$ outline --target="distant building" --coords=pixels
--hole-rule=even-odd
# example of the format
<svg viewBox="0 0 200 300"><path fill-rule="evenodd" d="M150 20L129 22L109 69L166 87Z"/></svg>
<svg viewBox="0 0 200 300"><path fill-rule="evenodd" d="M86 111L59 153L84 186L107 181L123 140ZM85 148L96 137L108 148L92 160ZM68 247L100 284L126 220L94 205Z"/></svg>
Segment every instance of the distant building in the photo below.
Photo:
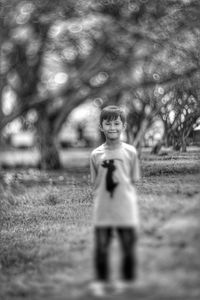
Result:
<svg viewBox="0 0 200 300"><path fill-rule="evenodd" d="M192 144L196 145L200 145L200 125L198 125L192 132L192 137L191 135L192 143Z"/></svg>
<svg viewBox="0 0 200 300"><path fill-rule="evenodd" d="M15 147L17 148L24 149L33 147L35 144L35 134L33 132L27 131L20 131L17 133L11 134L10 139L10 144Z"/></svg>

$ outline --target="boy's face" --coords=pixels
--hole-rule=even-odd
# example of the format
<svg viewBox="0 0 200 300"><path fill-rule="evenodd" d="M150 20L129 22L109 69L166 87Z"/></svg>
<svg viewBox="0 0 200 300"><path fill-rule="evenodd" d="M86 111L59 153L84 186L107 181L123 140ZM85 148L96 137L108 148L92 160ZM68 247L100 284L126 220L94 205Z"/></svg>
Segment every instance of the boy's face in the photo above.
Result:
<svg viewBox="0 0 200 300"><path fill-rule="evenodd" d="M104 134L107 139L112 140L116 140L120 139L120 136L122 132L126 127L126 125L122 122L120 117L118 115L118 118L113 120L107 121L109 120L104 120L102 121L102 125L100 125L100 129Z"/></svg>

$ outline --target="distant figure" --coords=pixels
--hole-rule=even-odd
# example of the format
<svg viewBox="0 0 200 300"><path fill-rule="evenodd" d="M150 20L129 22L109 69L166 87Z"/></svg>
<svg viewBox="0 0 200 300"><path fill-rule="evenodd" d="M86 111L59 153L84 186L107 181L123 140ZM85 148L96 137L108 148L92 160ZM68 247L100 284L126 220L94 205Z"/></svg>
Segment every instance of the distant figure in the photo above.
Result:
<svg viewBox="0 0 200 300"><path fill-rule="evenodd" d="M152 154L158 155L161 150L163 142L162 144L162 141L158 141L153 147L151 151L151 155Z"/></svg>
<svg viewBox="0 0 200 300"><path fill-rule="evenodd" d="M136 277L137 265L136 252L137 230L139 221L138 214L137 197L134 182L140 179L140 173L139 162L136 149L131 145L121 142L120 137L122 132L126 127L126 120L124 111L119 106L107 106L102 111L100 117L100 129L105 136L106 142L91 152L90 160L91 180L94 186L94 232L95 238L94 261L96 280L90 284L90 288L94 295L99 296L105 296L107 287L110 286L115 289L121 289L132 286L133 282ZM120 242L122 254L121 280L110 284L109 263L108 257L110 248L111 240L113 236L113 232L116 232Z"/></svg>

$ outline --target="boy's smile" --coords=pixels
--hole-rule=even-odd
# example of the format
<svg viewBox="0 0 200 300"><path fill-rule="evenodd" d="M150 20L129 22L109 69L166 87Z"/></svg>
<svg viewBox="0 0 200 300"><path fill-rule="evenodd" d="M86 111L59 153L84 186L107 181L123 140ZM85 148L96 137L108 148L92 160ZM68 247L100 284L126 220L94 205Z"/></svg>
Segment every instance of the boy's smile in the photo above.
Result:
<svg viewBox="0 0 200 300"><path fill-rule="evenodd" d="M124 125L119 116L117 119L111 120L103 120L102 125L100 127L101 130L104 134L106 138L106 139L113 140L119 140L122 132L125 128L125 123Z"/></svg>

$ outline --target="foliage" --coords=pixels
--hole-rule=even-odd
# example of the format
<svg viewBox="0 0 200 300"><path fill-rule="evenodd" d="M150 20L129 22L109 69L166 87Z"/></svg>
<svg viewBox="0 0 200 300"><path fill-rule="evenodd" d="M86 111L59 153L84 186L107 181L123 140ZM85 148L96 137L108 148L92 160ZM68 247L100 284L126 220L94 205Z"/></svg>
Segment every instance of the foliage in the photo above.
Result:
<svg viewBox="0 0 200 300"><path fill-rule="evenodd" d="M86 1L58 0L53 2L48 0L43 1L1 1L1 6L0 19L2 31L2 43L1 50L2 56L0 94L0 130L16 118L22 116L26 118L26 114L33 109L37 115L35 122L37 124L42 163L43 168L54 167L59 167L56 145L56 137L67 117L74 108L86 100L100 97L104 105L111 102L121 103L128 93L133 103L130 107L135 112L135 94L139 89L143 89L146 95L146 89L150 89L152 94L164 90L181 78L183 82L199 71L199 49L200 33L199 2L195 0L185 1L131 0ZM10 96L14 102L12 109L6 111L5 103ZM143 122L139 122L136 130L140 137ZM146 119L145 112L141 109L139 120ZM49 163L49 157L57 157L50 167ZM142 106L146 99L137 98ZM163 104L158 94L159 106ZM47 153L47 143L51 150Z"/></svg>
<svg viewBox="0 0 200 300"><path fill-rule="evenodd" d="M160 115L164 123L166 132L165 136L167 145L173 145L175 150L179 150L186 151L187 139L199 117L200 111L199 91L199 87L196 87L198 77L191 81L183 82L180 80L176 86L171 89L162 99L162 106L160 109Z"/></svg>

